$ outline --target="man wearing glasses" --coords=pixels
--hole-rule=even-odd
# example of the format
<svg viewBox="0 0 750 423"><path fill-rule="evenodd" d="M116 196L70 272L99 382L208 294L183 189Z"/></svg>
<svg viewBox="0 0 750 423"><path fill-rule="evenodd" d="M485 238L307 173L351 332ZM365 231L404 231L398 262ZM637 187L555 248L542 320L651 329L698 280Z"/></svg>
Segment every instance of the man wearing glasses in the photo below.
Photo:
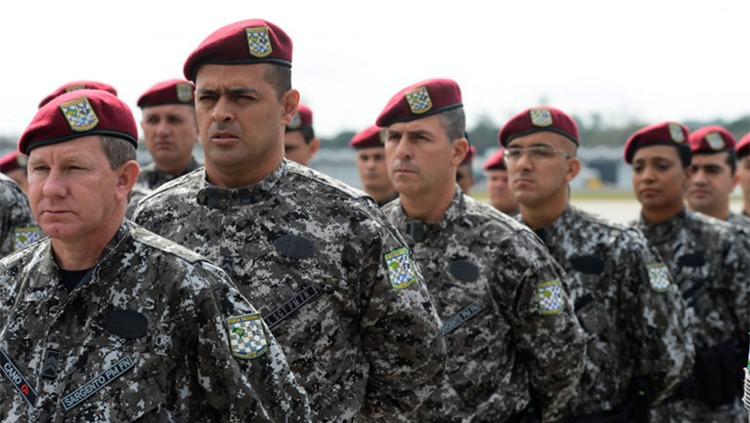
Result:
<svg viewBox="0 0 750 423"><path fill-rule="evenodd" d="M611 421L621 416L623 421L643 421L652 405L663 401L693 365L692 340L680 319L684 305L668 270L657 253L640 233L635 230L580 210L569 203L569 183L580 171L581 165L576 155L580 136L575 121L563 111L550 107L538 107L526 110L512 118L499 132L499 141L503 148L512 193L519 203L519 219L535 231L567 273L568 290L578 318L584 330L587 349L584 372L567 407L568 422Z"/></svg>

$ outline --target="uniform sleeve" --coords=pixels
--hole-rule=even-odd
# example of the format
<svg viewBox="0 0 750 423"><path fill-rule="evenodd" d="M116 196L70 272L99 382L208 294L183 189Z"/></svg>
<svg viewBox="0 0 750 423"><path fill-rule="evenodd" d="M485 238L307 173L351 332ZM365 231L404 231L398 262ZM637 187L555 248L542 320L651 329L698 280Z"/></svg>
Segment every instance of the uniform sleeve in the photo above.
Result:
<svg viewBox="0 0 750 423"><path fill-rule="evenodd" d="M538 399L544 422L561 422L564 407L571 395L583 371L585 348L582 329L576 317L565 289L566 284L564 271L546 251L540 243L536 242L527 234L519 234L505 249L499 260L506 266L512 262L519 270L518 279L502 282L516 285L514 295L517 300L511 315L520 362L527 365L532 396Z"/></svg>
<svg viewBox="0 0 750 423"><path fill-rule="evenodd" d="M12 253L15 249L15 229L18 228L36 226L36 223L31 213L27 197L20 188L9 183L2 182L0 186L0 258Z"/></svg>
<svg viewBox="0 0 750 423"><path fill-rule="evenodd" d="M636 376L645 381L652 404L659 404L669 396L678 383L692 371L695 356L692 335L688 329L684 320L685 306L682 296L667 267L656 250L639 233L625 232L626 236L616 241L618 267L623 270L623 303L625 308L621 313L627 320L624 325L626 331L627 345L632 348L636 363Z"/></svg>
<svg viewBox="0 0 750 423"><path fill-rule="evenodd" d="M370 222L375 228L362 228L361 232L354 235L362 247L361 251L352 250L346 260L351 272L350 278L359 281L362 298L362 346L370 365L366 396L363 406L363 414L375 421L386 421L415 410L436 388L442 377L445 366L445 342L441 332L441 323L430 298L422 275L403 239L383 215Z"/></svg>
<svg viewBox="0 0 750 423"><path fill-rule="evenodd" d="M199 324L197 357L195 357L199 382L212 405L228 417L228 421L257 422L267 421L304 422L310 421L310 409L305 391L297 382L289 368L284 354L271 333L257 312L227 279L219 278L200 300L197 319Z"/></svg>
<svg viewBox="0 0 750 423"><path fill-rule="evenodd" d="M750 277L750 233L747 229L738 227L737 234L733 247L733 251L727 256L725 261L733 264L736 268L732 289L728 290L733 299L737 317L739 323L738 334L741 344L743 348L747 347L749 339L747 334L750 329L750 283L747 282Z"/></svg>

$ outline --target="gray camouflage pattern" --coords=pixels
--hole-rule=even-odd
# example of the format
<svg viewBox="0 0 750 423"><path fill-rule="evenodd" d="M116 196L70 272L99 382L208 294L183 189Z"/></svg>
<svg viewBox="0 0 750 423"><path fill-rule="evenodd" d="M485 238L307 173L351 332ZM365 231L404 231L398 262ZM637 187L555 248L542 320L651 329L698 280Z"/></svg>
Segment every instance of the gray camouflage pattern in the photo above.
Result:
<svg viewBox="0 0 750 423"><path fill-rule="evenodd" d="M308 394L315 419L321 421L390 420L417 407L437 386L445 366L445 343L440 331L440 323L418 268L413 268L411 284L397 289L400 279L390 280L390 269L396 263L385 258L387 254L405 248L404 240L368 195L311 169L283 159L280 166L257 184L237 189L221 189L208 183L203 168L164 185L142 201L134 216L135 221L209 258L229 273L243 294L258 306L283 349L292 369Z"/></svg>
<svg viewBox="0 0 750 423"><path fill-rule="evenodd" d="M43 238L43 232L38 228L29 206L28 198L17 183L5 175L0 173L0 258L7 256L11 253Z"/></svg>
<svg viewBox="0 0 750 423"><path fill-rule="evenodd" d="M174 175L168 174L156 168L156 166L154 162L148 164L141 168L137 182L137 185L147 189L148 190L154 190L160 186L176 178L189 173L203 166L191 155L191 159L186 168L178 175Z"/></svg>
<svg viewBox="0 0 750 423"><path fill-rule="evenodd" d="M0 376L0 422L79 422L171 421L190 422L309 421L309 408L304 391L296 382L277 343L264 326L268 349L258 357L246 359L233 357L230 347L227 318L257 313L220 269L194 253L125 221L87 278L70 292L61 282L49 239L0 260L0 350L8 356L38 395L33 409L5 375ZM59 350L59 359L51 378L41 376L50 364L45 358L49 350ZM100 383L123 360L132 366L105 385ZM90 397L72 395L87 386L96 386ZM142 319L147 325L136 331Z"/></svg>
<svg viewBox="0 0 750 423"><path fill-rule="evenodd" d="M682 320L685 305L680 294L659 254L638 231L581 210L569 204L562 215L553 223L535 231L567 274L568 292L574 305L576 315L585 332L586 348L585 370L566 409L569 417L622 407L627 398L630 381L637 377L646 383L652 396L651 400L657 403L666 399L673 389L692 369L694 361L693 339Z"/></svg>
<svg viewBox="0 0 750 423"><path fill-rule="evenodd" d="M130 195L129 202L126 209L126 218L131 219L134 214L139 202L142 199L152 192L152 190L136 184L131 191Z"/></svg>
<svg viewBox="0 0 750 423"><path fill-rule="evenodd" d="M686 306L684 318L692 333L696 349L715 346L725 343L736 345L738 351L747 351L747 327L750 322L747 317L747 291L750 260L746 236L737 236L737 228L724 221L685 209L671 218L658 224L650 224L641 217L634 224L658 251L669 268L674 280L683 296ZM745 420L738 396L735 402L712 411L705 402L689 398L670 401L652 410L652 421L723 422L740 422ZM741 356L736 363L738 375L742 366ZM737 308L744 302L744 307Z"/></svg>
<svg viewBox="0 0 750 423"><path fill-rule="evenodd" d="M408 421L424 422L447 421L504 422L523 411L530 402L530 388L540 395L544 422L560 421L562 408L569 398L582 371L584 348L581 328L563 291L560 296L564 304L557 313L541 313L538 284L563 279L564 273L532 232L508 216L466 195L457 187L452 201L440 222L424 222L412 220L405 215L398 200L385 205L383 210L405 238L422 270L429 290L445 328L454 330L446 334L448 357L445 375L439 388ZM456 327L456 316L471 314L472 308L475 314Z"/></svg>

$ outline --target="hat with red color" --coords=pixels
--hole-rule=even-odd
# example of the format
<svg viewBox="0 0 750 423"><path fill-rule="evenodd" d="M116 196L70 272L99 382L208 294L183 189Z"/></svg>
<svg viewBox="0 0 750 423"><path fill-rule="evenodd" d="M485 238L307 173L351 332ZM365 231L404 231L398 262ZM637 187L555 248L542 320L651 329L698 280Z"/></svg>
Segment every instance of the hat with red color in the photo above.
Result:
<svg viewBox="0 0 750 423"><path fill-rule="evenodd" d="M401 90L391 98L376 120L377 125L384 128L399 122L406 122L418 119L453 109L463 107L460 88L456 82L450 79L438 78L416 83Z"/></svg>
<svg viewBox="0 0 750 423"><path fill-rule="evenodd" d="M15 150L8 153L0 158L0 173L6 173L16 169L24 168L26 165L26 157L22 155L16 150Z"/></svg>
<svg viewBox="0 0 750 423"><path fill-rule="evenodd" d="M506 148L501 148L488 159L485 164L483 168L485 170L507 170L504 160L503 153Z"/></svg>
<svg viewBox="0 0 750 423"><path fill-rule="evenodd" d="M472 161L477 152L477 150L475 146L470 146L464 158L460 164L463 165L470 164Z"/></svg>
<svg viewBox="0 0 750 423"><path fill-rule="evenodd" d="M637 149L644 147L655 145L671 145L683 150L690 151L688 142L689 138L689 130L685 125L675 122L668 121L647 126L637 131L630 136L626 142L624 150L624 159L626 163L631 164L634 155Z"/></svg>
<svg viewBox="0 0 750 423"><path fill-rule="evenodd" d="M349 146L356 149L361 149L379 147L384 147L382 136L382 129L376 125L371 125L353 136L349 143Z"/></svg>
<svg viewBox="0 0 750 423"><path fill-rule="evenodd" d="M31 150L38 147L59 143L81 137L92 135L100 135L120 138L129 142L137 148L138 132L136 123L131 110L122 100L106 91L100 90L78 90L60 95L39 109L19 140L18 150L23 154L28 155Z"/></svg>
<svg viewBox="0 0 750 423"><path fill-rule="evenodd" d="M86 89L90 89L103 90L117 96L117 90L112 86L108 84L96 81L83 80L85 81L77 81L66 83L59 87L47 96L39 103L38 108L40 108L56 97L65 93L77 90Z"/></svg>
<svg viewBox="0 0 750 423"><path fill-rule="evenodd" d="M193 83L189 81L181 79L172 79L166 81L160 82L154 85L141 95L137 102L137 106L141 109L154 106L176 104L194 106L194 94L195 88Z"/></svg>
<svg viewBox="0 0 750 423"><path fill-rule="evenodd" d="M734 150L736 140L733 134L723 127L716 125L711 125L700 128L690 133L689 138L690 149L694 153L714 153L729 150Z"/></svg>
<svg viewBox="0 0 750 423"><path fill-rule="evenodd" d="M305 105L299 104L297 112L290 122L287 124L285 129L287 132L292 131L299 130L305 127L312 127L313 123L313 114L311 109Z"/></svg>
<svg viewBox="0 0 750 423"><path fill-rule="evenodd" d="M538 132L544 131L555 132L567 138L577 145L579 145L579 133L577 125L573 118L564 112L554 107L541 106L528 109L518 114L509 120L503 127L498 134L499 144L504 147L507 147L509 142L516 138Z"/></svg>
<svg viewBox="0 0 750 423"><path fill-rule="evenodd" d="M735 145L735 149L737 153L737 158L740 159L750 155L750 132L741 138Z"/></svg>
<svg viewBox="0 0 750 423"><path fill-rule="evenodd" d="M292 56L293 44L291 38L279 27L274 24L262 19L249 19L227 25L217 30L208 36L189 56L184 65L183 72L187 79L194 81L199 67L206 64L230 65L264 63L271 63L292 67Z"/></svg>

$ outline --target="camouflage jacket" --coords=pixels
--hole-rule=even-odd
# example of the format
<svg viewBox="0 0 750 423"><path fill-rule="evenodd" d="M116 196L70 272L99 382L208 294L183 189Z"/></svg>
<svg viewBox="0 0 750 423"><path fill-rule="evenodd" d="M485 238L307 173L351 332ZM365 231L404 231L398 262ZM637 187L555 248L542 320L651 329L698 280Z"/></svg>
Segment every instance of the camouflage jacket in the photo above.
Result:
<svg viewBox="0 0 750 423"><path fill-rule="evenodd" d="M0 173L0 258L43 238L44 234L38 227L32 215L29 205L28 198L17 183L5 175Z"/></svg>
<svg viewBox="0 0 750 423"><path fill-rule="evenodd" d="M465 196L459 188L440 222L426 222L409 219L404 213L399 201L390 202L383 210L404 236L424 274L429 290L443 323L448 353L445 377L440 387L418 410L411 421L472 421L503 422L523 411L530 402L530 389L540 396L545 422L559 420L561 408L567 401L582 371L584 348L581 330L563 288L563 272L530 230L490 206Z"/></svg>
<svg viewBox="0 0 750 423"><path fill-rule="evenodd" d="M296 382L280 348L252 306L242 297L223 271L192 252L125 221L95 266L71 292L62 284L49 238L0 261L0 385L0 422L79 422L170 421L194 422L251 421L309 421L310 410L304 392Z"/></svg>
<svg viewBox="0 0 750 423"><path fill-rule="evenodd" d="M141 168L138 179L137 184L149 190L153 190L166 183L178 177L194 171L202 166L194 157L192 157L186 168L178 175L170 175L156 168L155 163L153 162Z"/></svg>
<svg viewBox="0 0 750 423"><path fill-rule="evenodd" d="M750 228L750 216L743 213L734 213L736 212L730 212L727 218L727 221L732 224L742 226L746 228Z"/></svg>
<svg viewBox="0 0 750 423"><path fill-rule="evenodd" d="M130 196L129 202L126 209L126 216L129 220L133 216L140 200L146 196L151 193L152 190L136 184L131 191Z"/></svg>
<svg viewBox="0 0 750 423"><path fill-rule="evenodd" d="M647 384L653 401L662 402L692 369L694 353L692 337L682 319L685 306L680 294L659 254L638 231L583 211L569 204L561 216L548 226L535 230L559 264L563 266L567 275L567 288L574 305L576 315L584 330L587 350L584 372L567 409L569 417L615 409L626 401L629 387L636 377Z"/></svg>
<svg viewBox="0 0 750 423"><path fill-rule="evenodd" d="M356 421L358 417L388 419L387 415L404 413L417 407L437 386L445 366L445 344L440 331L440 324L418 267L410 266L411 255L400 235L368 195L311 169L284 160L277 169L257 184L237 189L220 189L206 182L205 170L199 170L162 186L141 202L135 216L137 222L209 258L227 271L245 296L260 307L264 318L284 350L291 367L308 393L314 416L322 421Z"/></svg>

